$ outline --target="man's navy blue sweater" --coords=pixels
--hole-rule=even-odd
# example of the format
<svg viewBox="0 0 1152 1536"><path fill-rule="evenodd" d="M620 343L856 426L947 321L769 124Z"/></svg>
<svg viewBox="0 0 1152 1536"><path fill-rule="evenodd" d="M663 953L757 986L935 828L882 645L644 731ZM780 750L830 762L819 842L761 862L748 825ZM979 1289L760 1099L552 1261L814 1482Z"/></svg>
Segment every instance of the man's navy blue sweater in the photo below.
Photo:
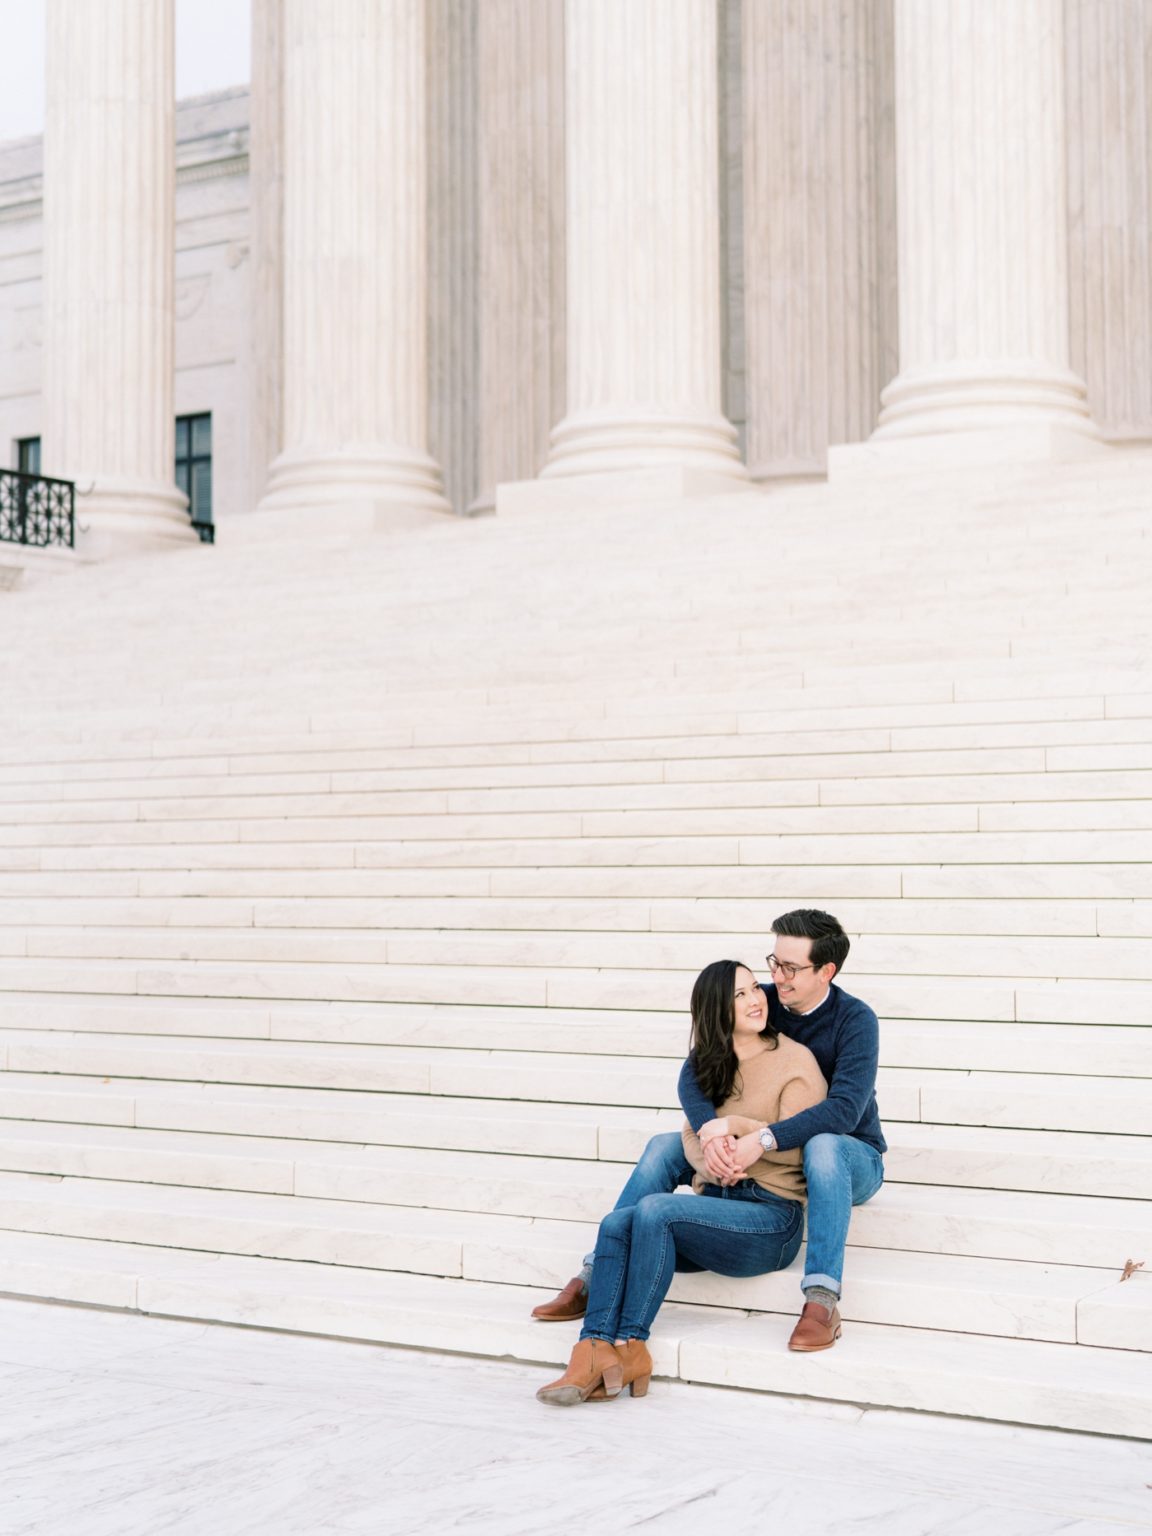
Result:
<svg viewBox="0 0 1152 1536"><path fill-rule="evenodd" d="M875 1092L878 1057L878 1020L869 1006L833 984L825 1001L809 1015L792 1014L780 1004L774 983L765 985L769 1020L779 1031L811 1049L829 1086L827 1100L770 1127L781 1151L801 1147L815 1135L826 1133L854 1135L882 1153L888 1149L881 1128ZM681 1070L678 1089L681 1106L695 1131L716 1115L716 1108L699 1089L691 1054Z"/></svg>

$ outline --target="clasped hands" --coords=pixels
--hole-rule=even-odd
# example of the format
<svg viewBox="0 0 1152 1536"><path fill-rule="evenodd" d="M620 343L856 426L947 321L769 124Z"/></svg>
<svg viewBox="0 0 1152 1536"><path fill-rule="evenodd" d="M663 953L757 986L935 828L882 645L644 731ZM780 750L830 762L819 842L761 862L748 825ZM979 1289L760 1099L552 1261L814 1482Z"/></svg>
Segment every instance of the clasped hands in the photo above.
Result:
<svg viewBox="0 0 1152 1536"><path fill-rule="evenodd" d="M748 1168L764 1155L756 1130L740 1135L735 1134L730 1117L725 1116L708 1122L700 1128L698 1134L707 1171L713 1182L721 1186L730 1187L745 1177Z"/></svg>

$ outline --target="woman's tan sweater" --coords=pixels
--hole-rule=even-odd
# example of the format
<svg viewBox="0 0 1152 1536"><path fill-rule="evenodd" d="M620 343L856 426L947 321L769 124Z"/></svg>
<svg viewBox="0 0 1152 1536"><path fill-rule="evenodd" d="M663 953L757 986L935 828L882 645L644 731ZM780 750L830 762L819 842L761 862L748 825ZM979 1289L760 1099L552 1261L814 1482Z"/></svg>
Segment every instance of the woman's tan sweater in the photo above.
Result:
<svg viewBox="0 0 1152 1536"><path fill-rule="evenodd" d="M776 1123L825 1100L828 1088L812 1051L781 1034L774 1048L740 1064L732 1094L717 1111L717 1117L729 1117L733 1135L743 1135ZM747 1169L746 1176L765 1189L783 1198L802 1201L806 1200L802 1148L767 1153ZM686 1121L682 1134L686 1158L697 1171L692 1187L699 1193L711 1178L707 1173L699 1138Z"/></svg>

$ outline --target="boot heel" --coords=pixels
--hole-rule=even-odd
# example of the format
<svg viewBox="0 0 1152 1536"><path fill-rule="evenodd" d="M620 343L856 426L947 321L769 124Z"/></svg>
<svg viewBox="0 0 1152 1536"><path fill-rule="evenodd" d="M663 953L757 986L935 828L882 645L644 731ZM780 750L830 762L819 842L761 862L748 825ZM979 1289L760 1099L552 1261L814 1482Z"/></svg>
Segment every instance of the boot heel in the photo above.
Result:
<svg viewBox="0 0 1152 1536"><path fill-rule="evenodd" d="M631 1396L634 1398L640 1398L646 1396L650 1384L651 1376L647 1375L642 1377L638 1377L633 1380L630 1386Z"/></svg>
<svg viewBox="0 0 1152 1536"><path fill-rule="evenodd" d="M602 1382L606 1397L612 1399L619 1395L623 1386L623 1368L618 1362L614 1365L607 1365L603 1371Z"/></svg>

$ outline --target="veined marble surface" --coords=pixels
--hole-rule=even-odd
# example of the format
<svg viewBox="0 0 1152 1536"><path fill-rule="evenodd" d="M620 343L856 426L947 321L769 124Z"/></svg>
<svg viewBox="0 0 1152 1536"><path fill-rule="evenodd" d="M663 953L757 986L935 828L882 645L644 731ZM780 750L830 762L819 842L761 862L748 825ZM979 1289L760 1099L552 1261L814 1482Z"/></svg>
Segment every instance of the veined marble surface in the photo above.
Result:
<svg viewBox="0 0 1152 1536"><path fill-rule="evenodd" d="M0 1298L0 1536L407 1536L461 1530L481 1536L646 1532L665 1536L768 1525L793 1536L880 1532L885 1536L1084 1536L1152 1530L1152 1448L1135 1442L799 1401L656 1381L647 1398L555 1411L535 1402L534 1389L551 1375L546 1369Z"/></svg>

